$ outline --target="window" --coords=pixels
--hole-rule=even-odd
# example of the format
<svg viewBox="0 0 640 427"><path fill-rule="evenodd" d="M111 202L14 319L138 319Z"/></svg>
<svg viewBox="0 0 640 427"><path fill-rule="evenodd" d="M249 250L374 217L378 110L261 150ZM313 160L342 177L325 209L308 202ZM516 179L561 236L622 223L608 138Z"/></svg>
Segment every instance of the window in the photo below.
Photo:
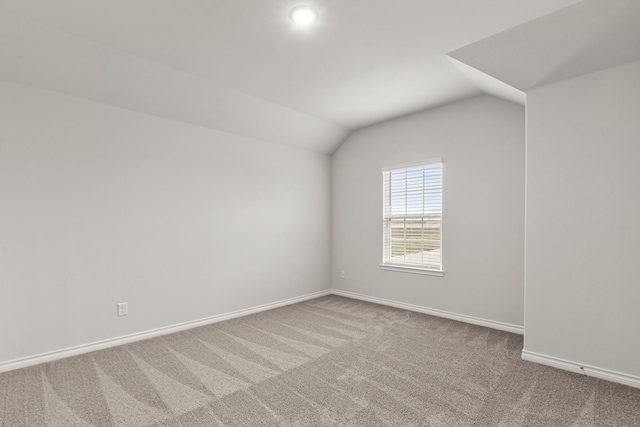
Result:
<svg viewBox="0 0 640 427"><path fill-rule="evenodd" d="M385 269L442 275L442 162L440 158L415 165L383 169L383 262L381 267Z"/></svg>

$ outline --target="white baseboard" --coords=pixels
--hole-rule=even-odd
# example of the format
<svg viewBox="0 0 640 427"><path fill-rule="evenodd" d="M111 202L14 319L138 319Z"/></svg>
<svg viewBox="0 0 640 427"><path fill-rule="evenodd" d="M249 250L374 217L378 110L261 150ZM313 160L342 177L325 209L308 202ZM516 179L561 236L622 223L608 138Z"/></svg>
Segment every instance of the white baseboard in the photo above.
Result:
<svg viewBox="0 0 640 427"><path fill-rule="evenodd" d="M381 298L368 296L351 292L336 289L332 289L331 293L337 295L360 300L381 304L407 310L431 315L472 324L524 335L524 328L521 326L495 321L455 313L414 305Z"/></svg>
<svg viewBox="0 0 640 427"><path fill-rule="evenodd" d="M626 374L610 370L587 365L526 350L522 350L522 359L528 361L537 363L553 367L560 369L585 375L609 381L618 383L637 388L640 388L640 376Z"/></svg>
<svg viewBox="0 0 640 427"><path fill-rule="evenodd" d="M61 359L85 353L117 346L198 327L248 315L332 294L427 314L514 333L523 334L525 329L520 326L473 317L375 297L334 289L330 289L305 295L206 318L96 342L12 360L0 363L0 373ZM521 359L533 362L634 387L640 389L640 377L575 362L534 352L523 350Z"/></svg>
<svg viewBox="0 0 640 427"><path fill-rule="evenodd" d="M202 319L186 322L142 332L63 349L17 359L11 360L4 362L0 362L0 373L61 359L85 353L117 346L189 329L219 322L293 304L315 298L331 294L331 290L326 290L305 295L228 313L213 316Z"/></svg>

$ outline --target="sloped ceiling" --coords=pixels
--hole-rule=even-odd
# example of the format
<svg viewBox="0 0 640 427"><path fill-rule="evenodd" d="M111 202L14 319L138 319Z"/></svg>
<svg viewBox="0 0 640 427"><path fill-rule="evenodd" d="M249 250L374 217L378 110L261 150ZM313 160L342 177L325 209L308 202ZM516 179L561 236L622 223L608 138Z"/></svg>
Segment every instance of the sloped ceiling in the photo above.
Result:
<svg viewBox="0 0 640 427"><path fill-rule="evenodd" d="M640 60L640 0L586 0L555 13L536 19L451 52L450 56L511 86L525 92L532 89L569 78L634 61Z"/></svg>
<svg viewBox="0 0 640 427"><path fill-rule="evenodd" d="M395 117L485 93L489 93L523 103L523 82L532 79L501 57L496 59L489 41L529 23L580 6L580 0L348 0L311 0L304 2L318 10L320 21L308 28L296 28L287 17L291 9L299 4L297 0L3 0L0 4L0 78L254 138L331 154L352 130ZM509 41L503 41L499 48L509 49ZM571 52L563 52L561 60L571 57ZM506 63L507 72L498 73Z"/></svg>

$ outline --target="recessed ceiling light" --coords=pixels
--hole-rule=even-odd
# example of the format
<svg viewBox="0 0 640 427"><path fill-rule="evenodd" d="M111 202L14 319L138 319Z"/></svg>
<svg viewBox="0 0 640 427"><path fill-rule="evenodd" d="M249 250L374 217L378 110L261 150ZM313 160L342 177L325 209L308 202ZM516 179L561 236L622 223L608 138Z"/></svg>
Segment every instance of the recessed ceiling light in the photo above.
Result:
<svg viewBox="0 0 640 427"><path fill-rule="evenodd" d="M306 26L311 24L316 21L318 16L315 10L309 7L305 6L301 6L294 8L291 12L290 16L293 21L297 24L302 26Z"/></svg>

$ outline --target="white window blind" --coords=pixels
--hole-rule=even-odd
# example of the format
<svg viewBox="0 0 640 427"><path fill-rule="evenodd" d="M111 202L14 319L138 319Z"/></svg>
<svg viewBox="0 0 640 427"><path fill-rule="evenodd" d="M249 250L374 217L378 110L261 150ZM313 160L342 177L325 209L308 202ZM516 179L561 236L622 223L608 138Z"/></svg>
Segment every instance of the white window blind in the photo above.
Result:
<svg viewBox="0 0 640 427"><path fill-rule="evenodd" d="M434 159L421 164L396 168L383 169L383 266L391 266L416 268L442 272L442 159Z"/></svg>

